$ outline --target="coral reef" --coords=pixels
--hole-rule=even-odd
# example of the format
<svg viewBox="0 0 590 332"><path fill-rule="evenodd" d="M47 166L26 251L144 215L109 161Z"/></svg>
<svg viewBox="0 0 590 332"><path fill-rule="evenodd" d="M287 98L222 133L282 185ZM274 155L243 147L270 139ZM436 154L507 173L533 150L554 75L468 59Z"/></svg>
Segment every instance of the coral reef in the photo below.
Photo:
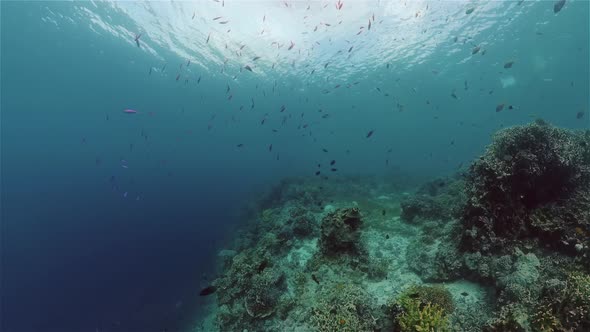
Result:
<svg viewBox="0 0 590 332"><path fill-rule="evenodd" d="M408 194L407 183L391 185L374 177L340 177L330 180L295 178L283 181L245 211L246 224L239 230L231 247L219 252L219 277L212 283L214 307L195 331L463 331L468 332L491 331L590 331L590 132L580 133L552 127L543 121L499 131L481 158L474 161L467 173L434 179Z"/></svg>

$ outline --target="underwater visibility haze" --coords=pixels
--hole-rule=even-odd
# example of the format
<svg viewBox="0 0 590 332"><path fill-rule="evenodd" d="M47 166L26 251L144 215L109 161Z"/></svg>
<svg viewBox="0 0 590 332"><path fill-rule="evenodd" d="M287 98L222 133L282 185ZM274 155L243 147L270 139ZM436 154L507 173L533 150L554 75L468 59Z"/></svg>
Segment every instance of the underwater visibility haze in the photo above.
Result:
<svg viewBox="0 0 590 332"><path fill-rule="evenodd" d="M288 1L205 0L193 1L0 1L1 167L1 331L142 331L590 331L590 22L590 2L583 0L531 1L370 0Z"/></svg>

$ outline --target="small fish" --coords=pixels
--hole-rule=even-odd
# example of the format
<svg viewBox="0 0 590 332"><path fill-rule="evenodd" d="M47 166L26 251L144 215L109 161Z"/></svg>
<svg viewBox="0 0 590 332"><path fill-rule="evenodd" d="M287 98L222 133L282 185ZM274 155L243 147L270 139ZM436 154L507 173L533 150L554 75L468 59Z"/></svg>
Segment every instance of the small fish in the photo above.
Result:
<svg viewBox="0 0 590 332"><path fill-rule="evenodd" d="M138 112L138 111L130 109L126 109L122 111L125 113L130 114L137 114Z"/></svg>
<svg viewBox="0 0 590 332"><path fill-rule="evenodd" d="M512 68L512 67L514 63L514 61L509 61L505 63L503 67L506 69Z"/></svg>
<svg viewBox="0 0 590 332"><path fill-rule="evenodd" d="M330 165L334 165L336 162L337 161L333 160L330 162Z"/></svg>
<svg viewBox="0 0 590 332"><path fill-rule="evenodd" d="M337 168L331 168L332 173L333 172L337 171Z"/></svg>
<svg viewBox="0 0 590 332"><path fill-rule="evenodd" d="M222 18L222 16L218 16L218 17L213 18L213 22L214 21L218 20Z"/></svg>
<svg viewBox="0 0 590 332"><path fill-rule="evenodd" d="M355 46L351 46L348 51L349 54L353 49L354 47Z"/></svg>
<svg viewBox="0 0 590 332"><path fill-rule="evenodd" d="M244 66L244 69L249 70L247 71L253 72L252 68L248 65Z"/></svg>
<svg viewBox="0 0 590 332"><path fill-rule="evenodd" d="M257 272L260 273L264 271L264 269L268 266L268 262L269 261L265 260L261 262L257 268Z"/></svg>
<svg viewBox="0 0 590 332"><path fill-rule="evenodd" d="M253 58L252 61L256 61L256 60L260 59L260 56L257 56Z"/></svg>
<svg viewBox="0 0 590 332"><path fill-rule="evenodd" d="M382 210L382 216L385 216L386 214L386 210Z"/></svg>
<svg viewBox="0 0 590 332"><path fill-rule="evenodd" d="M316 171L315 174L317 176L318 176L322 173L320 171Z"/></svg>
<svg viewBox="0 0 590 332"><path fill-rule="evenodd" d="M452 92L451 95L451 97L455 98L453 99L458 99L458 96L454 93L456 92Z"/></svg>
<svg viewBox="0 0 590 332"><path fill-rule="evenodd" d="M584 117L585 113L586 112L581 111L576 114L576 119L582 119Z"/></svg>
<svg viewBox="0 0 590 332"><path fill-rule="evenodd" d="M371 130L367 133L366 138L369 138L373 135L374 131L374 130Z"/></svg>
<svg viewBox="0 0 590 332"><path fill-rule="evenodd" d="M216 287L212 285L209 286L205 288L200 291L199 296L207 296L212 294L216 292Z"/></svg>
<svg viewBox="0 0 590 332"><path fill-rule="evenodd" d="M328 150L324 148L321 150L326 153L328 153Z"/></svg>
<svg viewBox="0 0 590 332"><path fill-rule="evenodd" d="M284 112L286 109L285 105L282 105L280 109L280 112Z"/></svg>
<svg viewBox="0 0 590 332"><path fill-rule="evenodd" d="M502 103L502 104L497 105L496 108L496 112L499 112L503 110L505 105L505 104Z"/></svg>
<svg viewBox="0 0 590 332"><path fill-rule="evenodd" d="M465 297L469 295L467 292L464 292L460 293L461 295Z"/></svg>
<svg viewBox="0 0 590 332"><path fill-rule="evenodd" d="M368 25L368 30L372 29L371 28L371 21L369 18Z"/></svg>
<svg viewBox="0 0 590 332"><path fill-rule="evenodd" d="M176 77L176 81L178 81L181 75L180 72Z"/></svg>
<svg viewBox="0 0 590 332"><path fill-rule="evenodd" d="M470 8L466 10L465 14L468 15L472 13L474 13L472 12L476 9L474 8Z"/></svg>
<svg viewBox="0 0 590 332"><path fill-rule="evenodd" d="M291 43L289 47L288 46L288 50L291 50L295 45L291 40Z"/></svg>
<svg viewBox="0 0 590 332"><path fill-rule="evenodd" d="M315 274L312 274L311 277L315 283L316 282L319 286L320 283L318 279Z"/></svg>
<svg viewBox="0 0 590 332"><path fill-rule="evenodd" d="M208 43L210 39L211 33L209 33L207 39L206 38L206 43Z"/></svg>
<svg viewBox="0 0 590 332"><path fill-rule="evenodd" d="M563 7L565 4L566 0L558 0L554 5L554 12L555 14L559 12Z"/></svg>
<svg viewBox="0 0 590 332"><path fill-rule="evenodd" d="M240 143L239 145L238 143L236 147L240 148L244 146L244 144Z"/></svg>
<svg viewBox="0 0 590 332"><path fill-rule="evenodd" d="M141 47L140 46L139 40L142 35L142 33L141 33L137 35L136 35L134 39L135 43L136 41L137 47Z"/></svg>
<svg viewBox="0 0 590 332"><path fill-rule="evenodd" d="M268 151L271 152L273 147L273 146L271 143L268 148Z"/></svg>
<svg viewBox="0 0 590 332"><path fill-rule="evenodd" d="M226 24L230 21L220 21L219 24Z"/></svg>
<svg viewBox="0 0 590 332"><path fill-rule="evenodd" d="M477 46L473 48L472 51L472 55L476 54L480 51L481 47L479 46Z"/></svg>

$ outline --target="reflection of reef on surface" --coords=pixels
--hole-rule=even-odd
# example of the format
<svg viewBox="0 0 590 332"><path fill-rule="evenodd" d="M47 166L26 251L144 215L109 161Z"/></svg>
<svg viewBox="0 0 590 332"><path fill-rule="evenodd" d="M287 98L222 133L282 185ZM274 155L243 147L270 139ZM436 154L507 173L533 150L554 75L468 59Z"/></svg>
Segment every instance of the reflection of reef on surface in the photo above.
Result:
<svg viewBox="0 0 590 332"><path fill-rule="evenodd" d="M571 132L539 122L530 125L506 129L498 133L481 158L476 159L466 173L432 180L410 193L392 181L380 181L375 178L340 178L328 181L309 179L285 180L268 195L250 206L247 214L251 222L240 231L231 249L220 252L219 277L213 283L215 290L209 314L195 326L195 331L559 331L590 331L590 325L590 241L590 133Z"/></svg>

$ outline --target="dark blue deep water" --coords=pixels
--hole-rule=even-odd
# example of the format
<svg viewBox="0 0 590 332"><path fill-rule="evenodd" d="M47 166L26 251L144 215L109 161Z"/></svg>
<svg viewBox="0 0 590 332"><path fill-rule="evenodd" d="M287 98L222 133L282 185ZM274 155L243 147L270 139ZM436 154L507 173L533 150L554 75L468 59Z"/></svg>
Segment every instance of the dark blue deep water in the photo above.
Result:
<svg viewBox="0 0 590 332"><path fill-rule="evenodd" d="M2 1L1 7L1 331L180 331L199 315L199 291L213 277L217 252L231 240L235 226L241 224L241 207L269 186L288 176L314 176L317 162L338 158L338 173L329 176L412 174L422 177L448 174L481 153L497 129L542 118L558 126L576 129L589 128L589 2L568 0L560 13L554 13L552 1L463 2L459 1L396 1L349 2L338 12L332 2L278 2L214 1L178 2ZM374 14L372 30L363 27Z"/></svg>

